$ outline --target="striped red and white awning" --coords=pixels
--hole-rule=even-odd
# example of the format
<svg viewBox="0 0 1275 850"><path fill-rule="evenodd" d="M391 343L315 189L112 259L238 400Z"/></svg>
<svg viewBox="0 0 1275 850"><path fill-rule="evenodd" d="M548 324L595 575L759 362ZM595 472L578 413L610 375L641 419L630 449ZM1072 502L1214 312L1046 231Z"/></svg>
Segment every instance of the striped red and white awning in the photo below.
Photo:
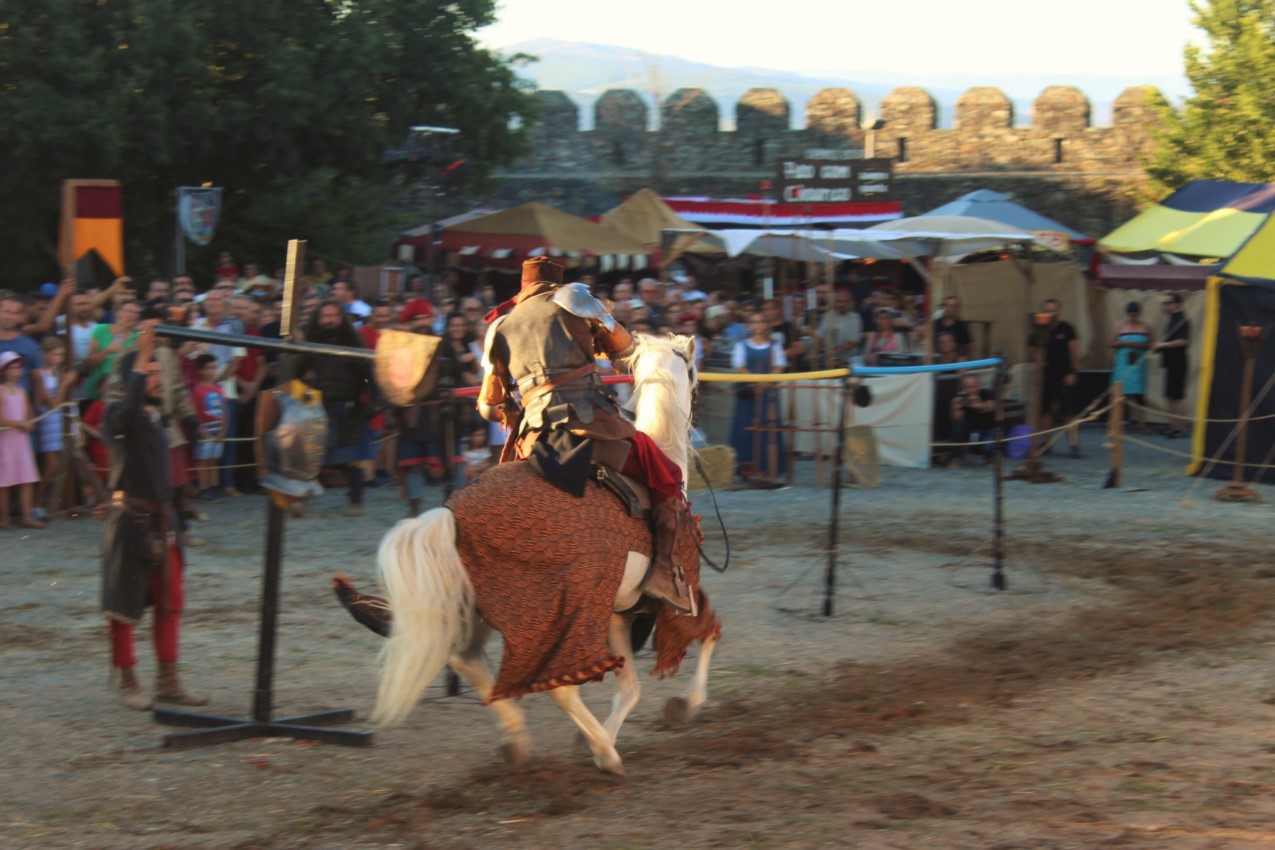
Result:
<svg viewBox="0 0 1275 850"><path fill-rule="evenodd" d="M895 201L863 202L825 204L784 203L762 199L716 199L704 197L663 197L663 201L679 215L694 223L708 225L736 225L765 227L784 226L805 226L823 224L849 225L860 224L865 225L902 218L901 202Z"/></svg>

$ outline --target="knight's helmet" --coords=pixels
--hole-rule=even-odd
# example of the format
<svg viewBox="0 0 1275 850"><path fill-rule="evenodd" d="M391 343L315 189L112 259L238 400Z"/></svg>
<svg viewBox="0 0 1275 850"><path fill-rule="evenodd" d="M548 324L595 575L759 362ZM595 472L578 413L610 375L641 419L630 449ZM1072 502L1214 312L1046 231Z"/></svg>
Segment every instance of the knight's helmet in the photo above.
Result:
<svg viewBox="0 0 1275 850"><path fill-rule="evenodd" d="M317 481L325 454L328 426L321 393L308 387L296 396L282 391L277 394L280 411L278 423L274 429L261 435L265 473L261 480L263 487L297 498L321 494L324 488Z"/></svg>

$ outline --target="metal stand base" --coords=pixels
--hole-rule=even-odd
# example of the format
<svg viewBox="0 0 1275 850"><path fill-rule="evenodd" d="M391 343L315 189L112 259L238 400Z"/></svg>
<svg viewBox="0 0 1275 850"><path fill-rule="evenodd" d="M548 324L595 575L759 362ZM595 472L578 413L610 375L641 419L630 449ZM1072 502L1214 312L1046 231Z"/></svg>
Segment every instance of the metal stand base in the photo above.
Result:
<svg viewBox="0 0 1275 850"><path fill-rule="evenodd" d="M170 733L163 737L163 747L170 749L185 749L264 737L283 737L344 746L371 746L374 741L372 731L338 730L317 727L347 722L353 719L355 713L349 709L337 709L310 714L264 721L191 713L157 707L153 712L155 721L163 724L190 728L196 731Z"/></svg>
<svg viewBox="0 0 1275 850"><path fill-rule="evenodd" d="M1253 488L1246 484L1231 482L1220 489L1214 494L1213 499L1218 501L1262 503L1261 497Z"/></svg>
<svg viewBox="0 0 1275 850"><path fill-rule="evenodd" d="M162 747L173 749L189 748L263 737L285 737L348 746L371 746L374 734L369 731L332 730L315 727L342 723L353 719L353 710L337 709L306 715L272 719L274 662L277 618L279 607L285 512L271 496L268 501L266 548L261 605L256 681L251 720L157 708L153 712L154 720L163 724L193 728L199 731L172 733L164 736Z"/></svg>
<svg viewBox="0 0 1275 850"><path fill-rule="evenodd" d="M1026 460L1016 469L1005 477L1006 481L1019 480L1025 480L1032 484L1055 483L1063 481L1062 477L1054 473L1045 470L1042 462L1034 458Z"/></svg>

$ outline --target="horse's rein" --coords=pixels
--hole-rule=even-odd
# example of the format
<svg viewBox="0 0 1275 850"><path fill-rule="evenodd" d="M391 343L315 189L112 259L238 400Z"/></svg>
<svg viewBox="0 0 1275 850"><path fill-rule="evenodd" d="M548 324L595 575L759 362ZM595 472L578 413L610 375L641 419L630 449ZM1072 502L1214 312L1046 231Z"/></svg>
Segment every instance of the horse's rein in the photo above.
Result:
<svg viewBox="0 0 1275 850"><path fill-rule="evenodd" d="M720 566L705 553L701 543L697 541L697 548L701 557L711 568L720 573L724 573L728 569L731 555L731 548L729 538L711 482L698 456L695 456L695 462L696 468L708 489L714 505L715 513L722 531L725 545L725 556L723 562Z"/></svg>

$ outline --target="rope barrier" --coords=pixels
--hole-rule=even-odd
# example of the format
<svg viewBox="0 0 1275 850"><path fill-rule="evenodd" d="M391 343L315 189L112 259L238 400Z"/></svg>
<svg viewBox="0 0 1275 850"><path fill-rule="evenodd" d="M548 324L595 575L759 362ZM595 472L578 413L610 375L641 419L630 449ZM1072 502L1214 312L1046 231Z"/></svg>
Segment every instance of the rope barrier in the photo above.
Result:
<svg viewBox="0 0 1275 850"><path fill-rule="evenodd" d="M1246 419L1211 419L1197 420L1203 424L1237 424L1244 421L1253 422L1275 419L1275 413L1258 416L1251 416ZM1166 411L1139 404L1130 400L1127 395L1125 403L1128 407L1150 413L1167 416L1173 416Z"/></svg>
<svg viewBox="0 0 1275 850"><path fill-rule="evenodd" d="M996 367L1001 361L998 357L980 360L948 364L937 364L891 367L866 367L844 368L792 373L739 373L701 372L698 376L699 381L713 383L717 382L776 383L832 379L850 376L859 377L881 377L899 375L966 371L974 369L987 369Z"/></svg>
<svg viewBox="0 0 1275 850"><path fill-rule="evenodd" d="M52 407L43 413L36 416L30 421L33 426L51 415L64 409L68 409L75 404L71 402L63 402L62 404ZM0 426L0 431L7 430L21 430L13 428L15 426Z"/></svg>
<svg viewBox="0 0 1275 850"><path fill-rule="evenodd" d="M878 437L877 442L893 445L917 447L927 446L940 448L955 447L983 446L997 444L997 439L961 443L957 442L928 442L904 441L895 439ZM1109 405L1093 412L1085 418L1078 418L1067 424L1054 427L1047 430L1032 432L1015 436L1013 440L1024 440L1067 430L1078 425L1097 420L1101 416L1110 411L1113 406Z"/></svg>
<svg viewBox="0 0 1275 850"><path fill-rule="evenodd" d="M1193 461L1197 459L1194 455L1177 450L1157 445L1151 442L1125 435L1124 439L1128 441L1162 453L1171 455ZM1261 463L1261 464L1245 462L1240 463L1220 457L1201 458L1211 462L1214 466L1218 463L1225 463L1233 466L1238 464L1241 468L1264 470L1275 469L1275 464L1269 463Z"/></svg>

